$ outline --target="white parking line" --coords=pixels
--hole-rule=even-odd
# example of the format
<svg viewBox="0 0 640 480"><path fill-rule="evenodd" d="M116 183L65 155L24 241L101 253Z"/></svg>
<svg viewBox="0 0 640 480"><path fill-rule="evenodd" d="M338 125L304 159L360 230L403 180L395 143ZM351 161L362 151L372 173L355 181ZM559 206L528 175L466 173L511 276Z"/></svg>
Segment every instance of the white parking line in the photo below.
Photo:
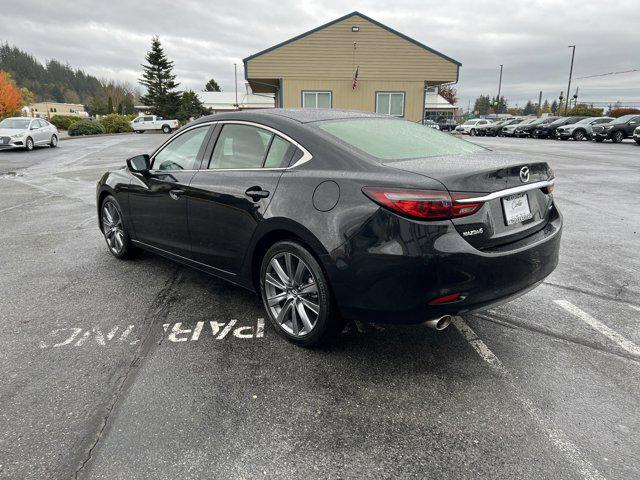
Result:
<svg viewBox="0 0 640 480"><path fill-rule="evenodd" d="M633 355L640 357L640 347L631 341L627 339L609 327L566 300L555 300L555 303L582 320L590 326L617 344L622 348Z"/></svg>
<svg viewBox="0 0 640 480"><path fill-rule="evenodd" d="M628 305L633 309L639 311L640 311L640 307L633 305Z"/></svg>
<svg viewBox="0 0 640 480"><path fill-rule="evenodd" d="M546 434L554 446L565 455L570 462L575 465L582 476L586 480L604 480L605 478L581 453L577 446L573 444L564 432L547 424L547 422L532 402L522 394L512 376L499 359L466 323L461 317L453 317L453 324L466 340L478 354L494 371L500 375L524 409Z"/></svg>

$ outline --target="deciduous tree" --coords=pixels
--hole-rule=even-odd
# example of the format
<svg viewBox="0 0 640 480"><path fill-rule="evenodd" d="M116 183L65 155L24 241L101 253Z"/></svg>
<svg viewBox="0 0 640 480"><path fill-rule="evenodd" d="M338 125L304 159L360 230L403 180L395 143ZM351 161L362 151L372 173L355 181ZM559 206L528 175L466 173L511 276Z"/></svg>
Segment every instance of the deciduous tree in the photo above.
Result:
<svg viewBox="0 0 640 480"><path fill-rule="evenodd" d="M456 105L457 101L457 90L453 86L449 85L442 85L438 87L438 91L439 95L446 99L451 105Z"/></svg>
<svg viewBox="0 0 640 480"><path fill-rule="evenodd" d="M20 111L22 98L19 90L16 86L8 73L0 70L0 119L14 115Z"/></svg>

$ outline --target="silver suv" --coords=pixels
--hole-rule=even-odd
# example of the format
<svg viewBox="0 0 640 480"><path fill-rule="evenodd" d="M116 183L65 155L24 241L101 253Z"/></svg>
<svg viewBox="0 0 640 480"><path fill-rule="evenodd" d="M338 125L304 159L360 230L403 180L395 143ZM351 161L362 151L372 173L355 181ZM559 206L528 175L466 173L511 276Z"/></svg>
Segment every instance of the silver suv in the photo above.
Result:
<svg viewBox="0 0 640 480"><path fill-rule="evenodd" d="M590 138L593 132L593 125L608 123L614 119L611 117L589 117L573 124L563 126L556 129L556 137L565 140L572 138L578 141Z"/></svg>

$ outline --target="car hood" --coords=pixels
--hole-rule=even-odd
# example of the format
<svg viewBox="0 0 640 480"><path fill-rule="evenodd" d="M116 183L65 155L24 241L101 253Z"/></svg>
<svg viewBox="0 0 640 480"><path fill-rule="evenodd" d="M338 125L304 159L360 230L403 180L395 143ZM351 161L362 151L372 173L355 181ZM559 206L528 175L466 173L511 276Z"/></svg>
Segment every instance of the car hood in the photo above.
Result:
<svg viewBox="0 0 640 480"><path fill-rule="evenodd" d="M11 136L19 134L23 135L27 133L29 131L26 129L16 129L0 128L0 136Z"/></svg>

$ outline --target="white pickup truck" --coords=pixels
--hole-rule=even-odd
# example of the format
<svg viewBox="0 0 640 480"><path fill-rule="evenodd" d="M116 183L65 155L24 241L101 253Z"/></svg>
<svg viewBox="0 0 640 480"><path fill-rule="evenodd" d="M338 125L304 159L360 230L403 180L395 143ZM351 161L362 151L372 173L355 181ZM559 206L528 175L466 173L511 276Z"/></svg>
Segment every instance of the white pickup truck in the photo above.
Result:
<svg viewBox="0 0 640 480"><path fill-rule="evenodd" d="M144 115L136 118L130 122L132 129L137 133L142 133L148 130L162 130L162 132L167 134L178 128L179 124L178 120L167 120L159 116L149 115Z"/></svg>

